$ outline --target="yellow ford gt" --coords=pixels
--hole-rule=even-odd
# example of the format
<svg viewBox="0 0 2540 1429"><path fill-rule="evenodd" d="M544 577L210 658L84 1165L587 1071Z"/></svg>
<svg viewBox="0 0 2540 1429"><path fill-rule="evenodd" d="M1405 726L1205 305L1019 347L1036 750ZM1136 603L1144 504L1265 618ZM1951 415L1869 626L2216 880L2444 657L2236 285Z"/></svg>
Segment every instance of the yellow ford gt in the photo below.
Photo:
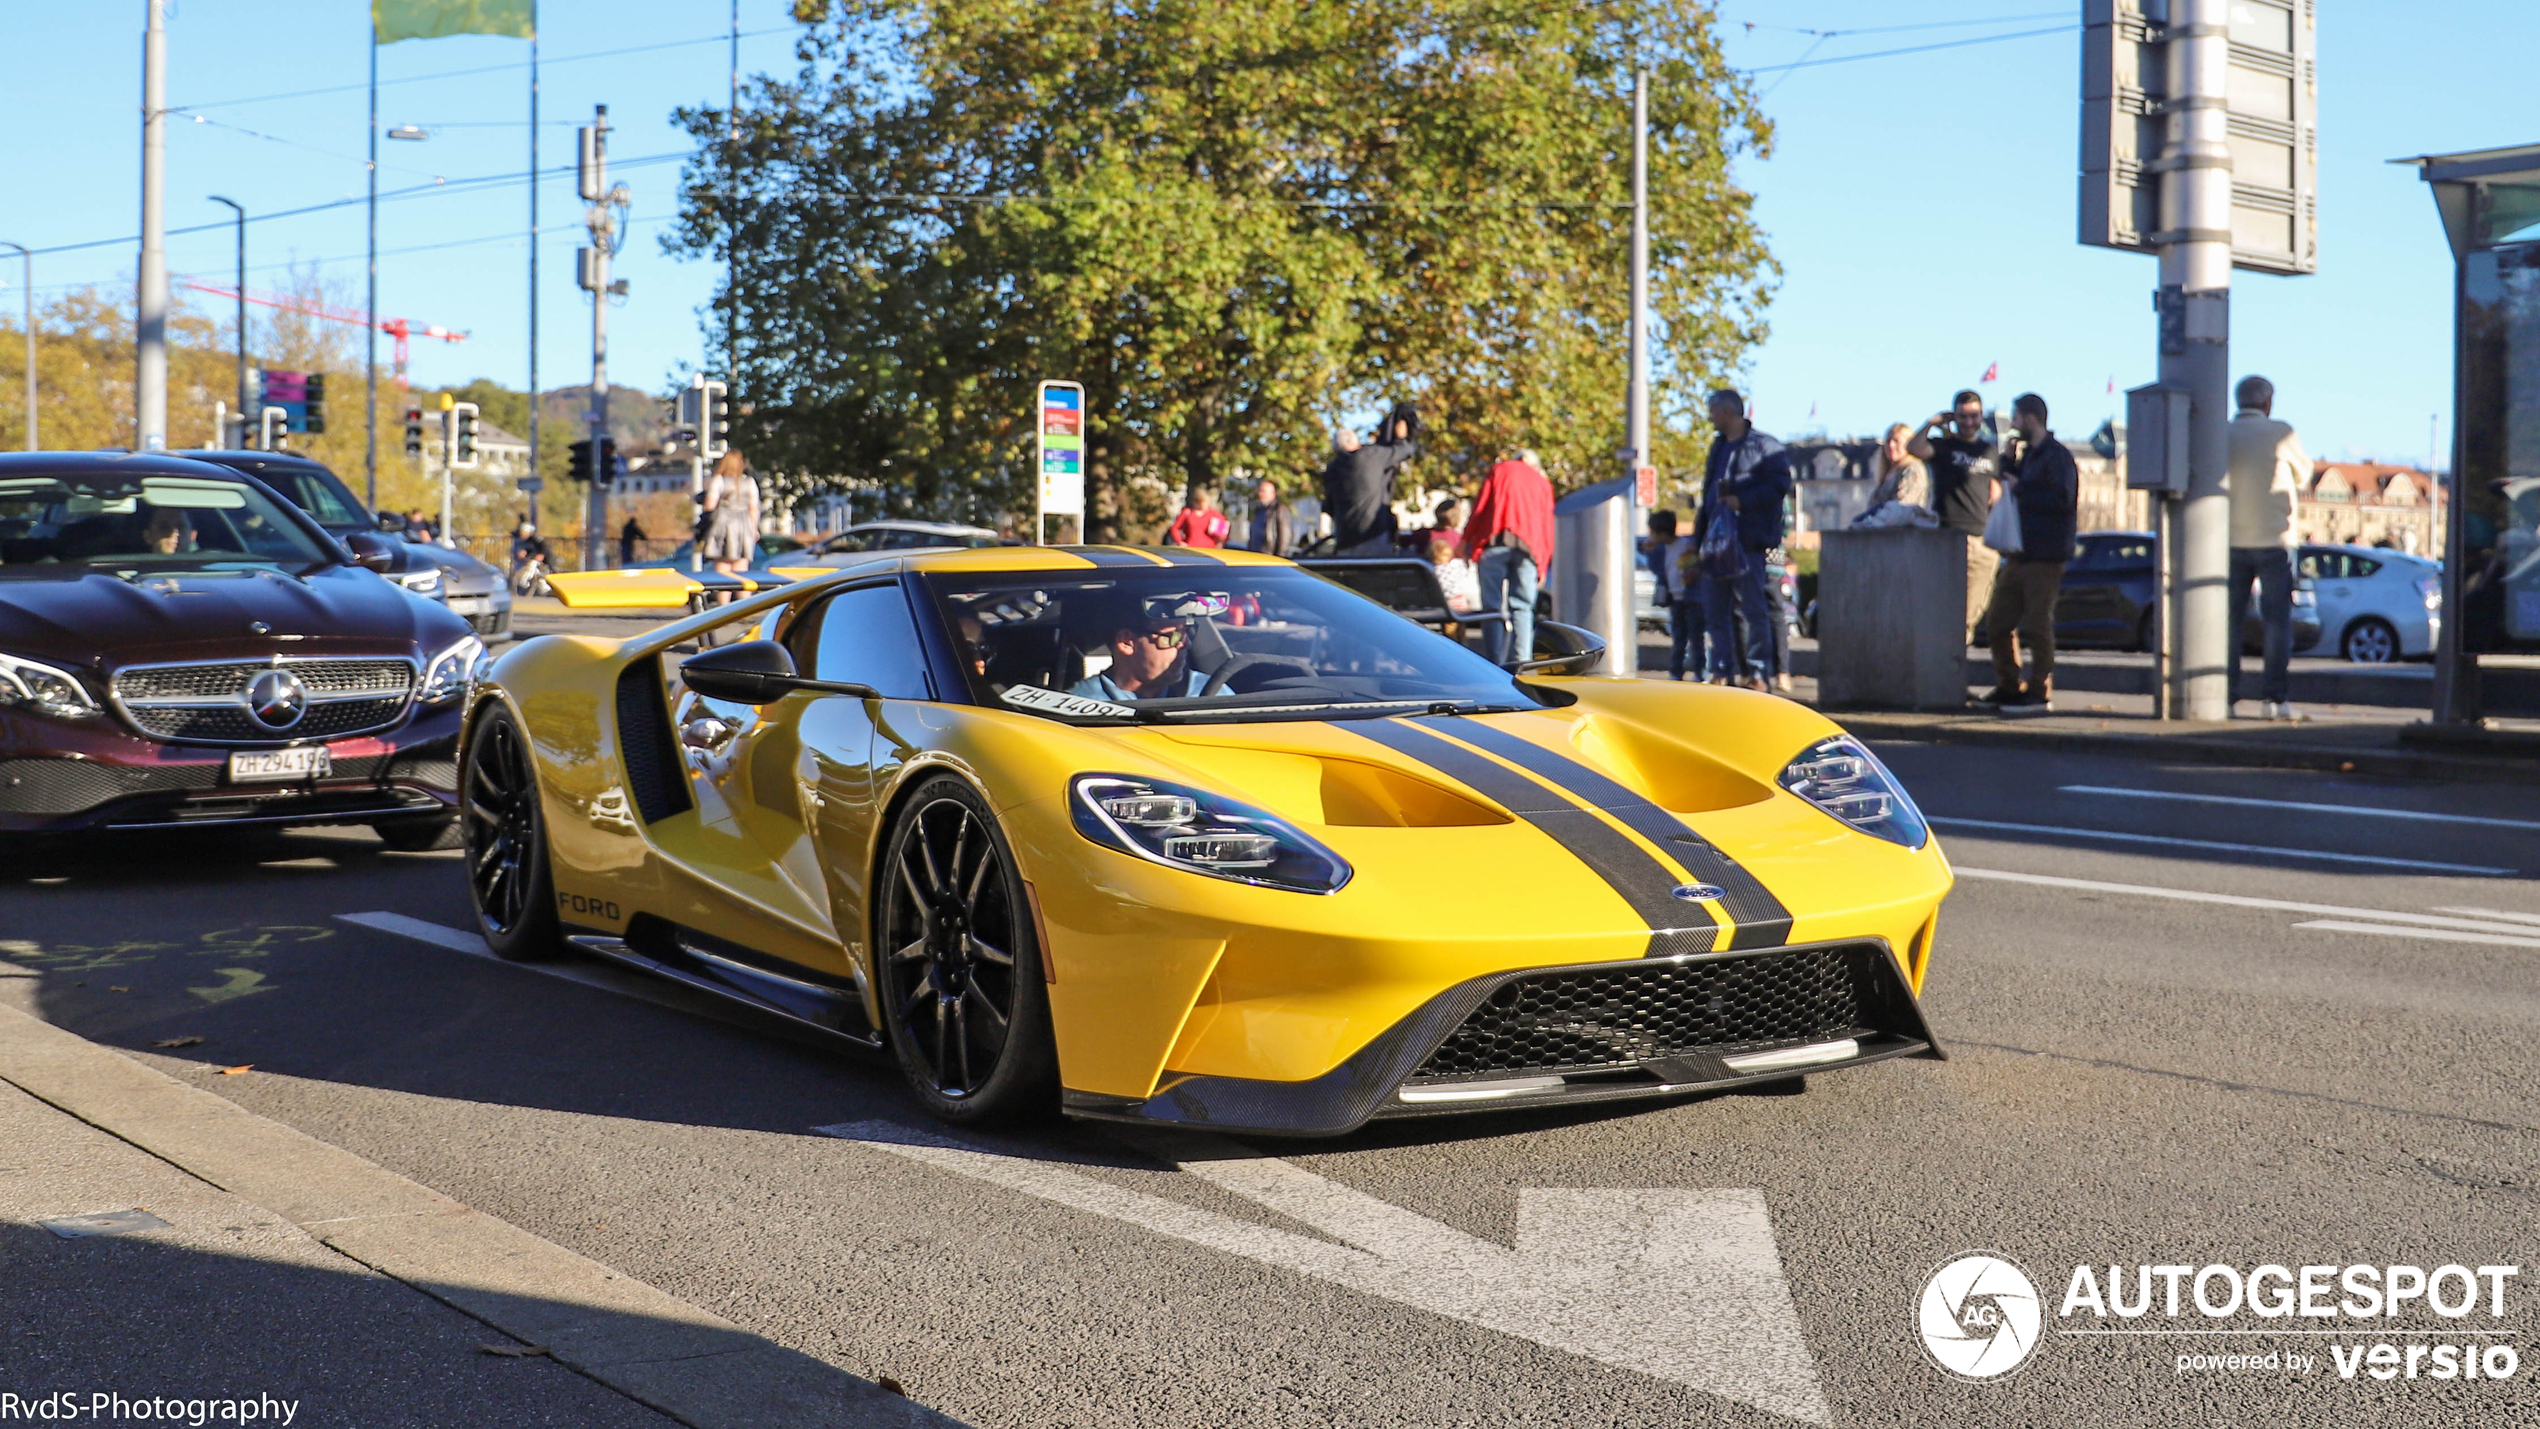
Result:
<svg viewBox="0 0 2540 1429"><path fill-rule="evenodd" d="M464 734L465 864L484 936L503 957L540 958L574 948L643 967L893 1053L929 1109L959 1122L1056 1105L1074 1115L1299 1135L1347 1132L1372 1118L1691 1093L1907 1055L1940 1055L1916 1003L1950 873L1915 806L1870 752L1806 707L1746 691L1578 675L1593 650L1503 669L1468 648L1289 562L1247 553L1084 546L896 553L791 580L623 641L551 635L516 646L477 681ZM575 605L678 604L719 579L656 571L556 578Z"/></svg>

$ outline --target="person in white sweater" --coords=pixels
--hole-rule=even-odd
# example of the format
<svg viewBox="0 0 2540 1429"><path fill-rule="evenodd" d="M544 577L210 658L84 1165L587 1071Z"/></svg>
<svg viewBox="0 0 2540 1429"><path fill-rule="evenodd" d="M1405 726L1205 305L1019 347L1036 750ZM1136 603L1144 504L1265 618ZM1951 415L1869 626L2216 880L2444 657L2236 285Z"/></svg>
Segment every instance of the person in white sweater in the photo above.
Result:
<svg viewBox="0 0 2540 1429"><path fill-rule="evenodd" d="M2234 704L2241 698L2242 629L2254 583L2263 629L2262 717L2271 720L2299 720L2288 701L2292 602L2299 537L2295 522L2297 503L2312 464L2291 424L2272 418L2274 390L2268 378L2250 374L2236 386L2239 411L2230 425L2228 484L2231 519L2230 586L2230 681Z"/></svg>

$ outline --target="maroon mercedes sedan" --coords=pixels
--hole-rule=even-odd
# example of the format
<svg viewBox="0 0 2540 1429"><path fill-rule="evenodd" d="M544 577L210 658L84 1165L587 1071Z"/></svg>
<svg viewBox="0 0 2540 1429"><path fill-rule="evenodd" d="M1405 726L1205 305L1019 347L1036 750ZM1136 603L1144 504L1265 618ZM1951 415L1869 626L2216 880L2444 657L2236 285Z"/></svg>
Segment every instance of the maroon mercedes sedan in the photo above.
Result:
<svg viewBox="0 0 2540 1429"><path fill-rule="evenodd" d="M456 847L455 742L465 690L484 651L465 620L376 574L391 554L385 537L355 534L343 544L256 479L222 467L157 454L0 452L0 834L229 824L371 824L393 848Z"/></svg>

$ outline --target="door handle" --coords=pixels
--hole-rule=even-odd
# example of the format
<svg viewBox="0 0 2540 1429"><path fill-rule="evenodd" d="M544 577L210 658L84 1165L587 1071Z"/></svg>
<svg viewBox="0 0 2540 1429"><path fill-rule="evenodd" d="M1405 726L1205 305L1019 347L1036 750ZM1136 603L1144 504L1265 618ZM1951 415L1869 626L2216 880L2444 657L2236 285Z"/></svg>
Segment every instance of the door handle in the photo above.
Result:
<svg viewBox="0 0 2540 1429"><path fill-rule="evenodd" d="M729 743L738 732L738 726L715 715L700 715L688 721L680 727L680 739L683 745L709 752L718 752Z"/></svg>

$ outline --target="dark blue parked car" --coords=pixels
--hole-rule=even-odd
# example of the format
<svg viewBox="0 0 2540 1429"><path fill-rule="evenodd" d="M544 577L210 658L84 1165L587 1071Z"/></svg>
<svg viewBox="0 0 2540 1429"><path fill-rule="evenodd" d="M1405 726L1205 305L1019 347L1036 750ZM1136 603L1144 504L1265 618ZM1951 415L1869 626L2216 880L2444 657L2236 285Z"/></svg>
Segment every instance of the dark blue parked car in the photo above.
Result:
<svg viewBox="0 0 2540 1429"><path fill-rule="evenodd" d="M2056 639L2059 647L2097 647L2150 650L2155 591L2154 536L2147 532L2092 532L2078 536L2076 557L2064 570L2056 611ZM2305 652L2320 643L2322 632L2312 580L2300 578L2294 596L2293 649ZM2263 626L2254 609L2243 616L2244 650L2254 654L2263 649ZM1976 642L1982 644L1986 635L1979 629Z"/></svg>

